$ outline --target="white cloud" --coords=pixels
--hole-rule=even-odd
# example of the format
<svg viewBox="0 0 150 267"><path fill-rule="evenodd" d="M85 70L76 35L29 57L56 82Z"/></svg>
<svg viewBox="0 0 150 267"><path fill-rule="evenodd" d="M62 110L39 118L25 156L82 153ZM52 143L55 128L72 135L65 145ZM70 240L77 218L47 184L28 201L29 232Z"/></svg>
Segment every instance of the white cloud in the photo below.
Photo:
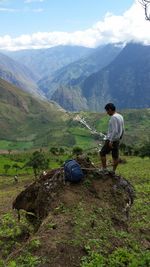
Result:
<svg viewBox="0 0 150 267"><path fill-rule="evenodd" d="M107 12L103 20L98 22L90 28L84 31L78 31L70 33L66 32L38 32L31 35L21 35L16 38L12 38L7 35L0 38L0 49L17 50L21 49L36 48L46 48L58 45L64 45L68 44L73 45L81 45L89 47L93 47L97 46L101 44L120 42L126 42L133 41L142 42L146 44L150 44L150 22L145 20L144 11L139 1L135 1L131 8L125 12L122 16L116 16Z"/></svg>
<svg viewBox="0 0 150 267"><path fill-rule="evenodd" d="M0 12L14 12L18 11L18 10L10 8L0 8Z"/></svg>
<svg viewBox="0 0 150 267"><path fill-rule="evenodd" d="M37 13L38 13L44 12L44 9L42 8L36 8L38 9L33 9L32 12Z"/></svg>
<svg viewBox="0 0 150 267"><path fill-rule="evenodd" d="M24 3L28 3L37 2L44 2L46 0L25 0Z"/></svg>

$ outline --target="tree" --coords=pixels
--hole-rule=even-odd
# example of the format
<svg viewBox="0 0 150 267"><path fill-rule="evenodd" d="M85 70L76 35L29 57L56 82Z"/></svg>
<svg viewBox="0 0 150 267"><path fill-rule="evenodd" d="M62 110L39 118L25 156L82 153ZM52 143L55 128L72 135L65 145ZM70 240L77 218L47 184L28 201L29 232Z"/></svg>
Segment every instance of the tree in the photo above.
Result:
<svg viewBox="0 0 150 267"><path fill-rule="evenodd" d="M144 144L143 145L140 149L139 156L143 158L146 157L150 157L150 142L148 142Z"/></svg>
<svg viewBox="0 0 150 267"><path fill-rule="evenodd" d="M8 149L8 150L9 156L12 150L10 149Z"/></svg>
<svg viewBox="0 0 150 267"><path fill-rule="evenodd" d="M53 155L57 155L58 151L58 148L56 147L52 147L51 146L50 151Z"/></svg>
<svg viewBox="0 0 150 267"><path fill-rule="evenodd" d="M150 0L140 0L140 2L144 8L145 13L145 17L147 21L148 19L150 22Z"/></svg>
<svg viewBox="0 0 150 267"><path fill-rule="evenodd" d="M65 151L63 147L60 147L59 152L60 154L64 154Z"/></svg>
<svg viewBox="0 0 150 267"><path fill-rule="evenodd" d="M11 166L9 164L5 164L4 166L5 174L7 174L9 169L10 169Z"/></svg>
<svg viewBox="0 0 150 267"><path fill-rule="evenodd" d="M19 165L16 163L14 164L13 165L13 166L11 167L16 169L16 174L18 170L21 169Z"/></svg>
<svg viewBox="0 0 150 267"><path fill-rule="evenodd" d="M26 164L26 166L29 166L33 168L33 170L35 177L36 178L40 171L47 169L49 164L49 159L46 158L44 154L44 153L37 151L33 152L33 153L29 160Z"/></svg>
<svg viewBox="0 0 150 267"><path fill-rule="evenodd" d="M123 154L127 156L131 156L133 153L133 147L129 145L127 145L123 143L120 144L120 149L123 153Z"/></svg>

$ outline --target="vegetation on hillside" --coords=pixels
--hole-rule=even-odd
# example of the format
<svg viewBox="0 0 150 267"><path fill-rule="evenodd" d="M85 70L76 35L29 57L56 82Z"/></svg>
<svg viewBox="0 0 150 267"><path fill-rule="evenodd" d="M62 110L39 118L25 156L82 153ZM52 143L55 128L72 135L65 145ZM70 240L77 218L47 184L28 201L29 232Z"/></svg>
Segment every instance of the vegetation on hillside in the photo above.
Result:
<svg viewBox="0 0 150 267"><path fill-rule="evenodd" d="M67 114L63 112L59 106L52 102L43 101L36 98L26 93L4 81L0 79L0 103L1 101L0 110L1 130L0 135L1 145L3 149L8 148L12 149L13 147L17 149L21 148L25 149L33 146L35 141L36 140L41 137L46 138L46 134L50 134L53 129L55 129L54 133L58 131L59 125L63 126L67 117Z"/></svg>

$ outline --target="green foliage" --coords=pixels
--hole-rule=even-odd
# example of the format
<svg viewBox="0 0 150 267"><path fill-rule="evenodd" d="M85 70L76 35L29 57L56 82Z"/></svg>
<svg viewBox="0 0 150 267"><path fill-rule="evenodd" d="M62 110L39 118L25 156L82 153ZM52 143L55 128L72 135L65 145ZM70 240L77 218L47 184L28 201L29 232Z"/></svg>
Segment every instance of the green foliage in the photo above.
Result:
<svg viewBox="0 0 150 267"><path fill-rule="evenodd" d="M90 252L90 255L88 257L84 257L82 260L82 262L81 267L102 267L106 266L104 264L104 257L101 255L95 252Z"/></svg>
<svg viewBox="0 0 150 267"><path fill-rule="evenodd" d="M16 172L20 169L20 166L16 163L14 164L13 164L12 168L15 168Z"/></svg>
<svg viewBox="0 0 150 267"><path fill-rule="evenodd" d="M84 184L87 188L92 185L90 184L92 183L91 180L87 179L84 181Z"/></svg>
<svg viewBox="0 0 150 267"><path fill-rule="evenodd" d="M8 267L34 267L39 266L40 263L41 265L42 260L38 257L37 256L33 256L31 253L27 252L25 253L23 253L25 254L21 256L16 259L9 262L7 266Z"/></svg>
<svg viewBox="0 0 150 267"><path fill-rule="evenodd" d="M120 150L122 151L123 155L129 156L133 155L142 157L142 158L146 157L150 157L150 141L145 142L145 140L143 143L139 143L132 146L127 144L123 143L120 144Z"/></svg>
<svg viewBox="0 0 150 267"><path fill-rule="evenodd" d="M48 167L49 161L50 160L46 158L44 153L42 152L37 151L33 152L33 153L29 160L26 164L26 166L29 166L33 168L33 170L35 177L37 177L37 173L38 175L41 170L46 170Z"/></svg>
<svg viewBox="0 0 150 267"><path fill-rule="evenodd" d="M124 248L119 248L116 250L109 256L108 261L108 266L115 267L127 267L125 266L132 267L147 267L148 261L150 258L150 253L145 252L141 254L137 254Z"/></svg>
<svg viewBox="0 0 150 267"><path fill-rule="evenodd" d="M5 267L4 262L4 261L0 259L0 267Z"/></svg>
<svg viewBox="0 0 150 267"><path fill-rule="evenodd" d="M120 149L123 153L123 155L128 156L130 156L134 154L133 150L134 152L134 147L130 145L123 143L120 144Z"/></svg>
<svg viewBox="0 0 150 267"><path fill-rule="evenodd" d="M64 154L65 152L65 150L62 146L61 148L60 146L59 151L60 154Z"/></svg>
<svg viewBox="0 0 150 267"><path fill-rule="evenodd" d="M146 142L148 143L143 144L140 149L139 154L140 157L144 158L145 157L149 157L150 159L150 142Z"/></svg>
<svg viewBox="0 0 150 267"><path fill-rule="evenodd" d="M109 254L108 257L105 257L98 253L97 252L89 251L89 255L87 257L83 257L82 260L81 267L127 267L125 266L132 267L146 267L150 266L150 252L148 251L147 251L140 253L136 253L130 250L128 250L125 248L118 248L111 253L113 254Z"/></svg>
<svg viewBox="0 0 150 267"><path fill-rule="evenodd" d="M8 174L8 170L9 170L11 166L8 164L4 164L5 175L7 172Z"/></svg>
<svg viewBox="0 0 150 267"><path fill-rule="evenodd" d="M51 223L47 224L46 228L49 229L56 229L57 228L57 224L55 223ZM57 210L56 211L57 213Z"/></svg>
<svg viewBox="0 0 150 267"><path fill-rule="evenodd" d="M51 147L50 150L51 153L55 155L58 153L58 148L56 147Z"/></svg>
<svg viewBox="0 0 150 267"><path fill-rule="evenodd" d="M30 174L32 169L28 167L29 168L23 168L23 167L26 163L31 154L21 153L19 154L13 154L7 155L9 154L4 155L0 155L0 163L1 161L0 168L0 174L4 174L5 177L7 175L12 176L16 175L16 172L19 175L23 175L27 173ZM8 171L5 171L5 169L7 165L11 167L8 168Z"/></svg>
<svg viewBox="0 0 150 267"><path fill-rule="evenodd" d="M108 266L117 267L133 266L137 266L137 263L135 255L130 252L126 249L122 248L119 248L111 254L108 260Z"/></svg>
<svg viewBox="0 0 150 267"><path fill-rule="evenodd" d="M8 140L0 140L0 148L1 150L5 149L3 150L8 150L9 154L10 154L12 150L24 150L24 151L31 148L32 146L33 148L33 143L34 145L33 141L27 141L29 140L24 141L10 140L12 141Z"/></svg>
<svg viewBox="0 0 150 267"><path fill-rule="evenodd" d="M77 155L81 155L83 153L83 149L82 148L77 146L78 147L74 147L72 151L73 153L73 154Z"/></svg>
<svg viewBox="0 0 150 267"><path fill-rule="evenodd" d="M1 247L0 251L2 255L6 257L13 249L15 247L20 244L19 243L19 242L28 236L33 230L31 226L32 225L29 225L24 215L24 213L22 213L21 220L22 221L18 222L17 218L14 217L12 213L5 213L0 220L0 241Z"/></svg>
<svg viewBox="0 0 150 267"><path fill-rule="evenodd" d="M12 213L8 213L2 216L1 220L0 221L0 254L1 254L3 258L7 258L8 255L12 252L14 248L20 247L20 243L29 236L34 230L32 226L28 223L25 216L25 212L21 212L21 220L19 223L16 217L14 217ZM0 260L0 265L1 267L5 266L10 267L24 267L28 266L29 267L34 267L39 265L43 260L42 260L38 257L31 254L33 252L39 248L41 244L39 240L37 239L32 239L29 243L27 247L23 250L23 252L20 256L16 257L15 256L15 260L11 260L6 264L5 265L5 261Z"/></svg>
<svg viewBox="0 0 150 267"><path fill-rule="evenodd" d="M28 247L28 249L32 252L41 246L41 243L39 239L32 239L29 244Z"/></svg>

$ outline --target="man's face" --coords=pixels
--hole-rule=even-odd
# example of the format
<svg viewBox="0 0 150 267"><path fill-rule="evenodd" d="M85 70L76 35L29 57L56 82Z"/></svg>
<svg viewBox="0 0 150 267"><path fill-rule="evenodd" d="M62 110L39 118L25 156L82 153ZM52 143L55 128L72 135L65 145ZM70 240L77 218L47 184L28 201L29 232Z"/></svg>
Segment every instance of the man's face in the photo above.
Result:
<svg viewBox="0 0 150 267"><path fill-rule="evenodd" d="M109 116L112 116L114 113L115 112L110 109L109 109L107 110L106 111Z"/></svg>

